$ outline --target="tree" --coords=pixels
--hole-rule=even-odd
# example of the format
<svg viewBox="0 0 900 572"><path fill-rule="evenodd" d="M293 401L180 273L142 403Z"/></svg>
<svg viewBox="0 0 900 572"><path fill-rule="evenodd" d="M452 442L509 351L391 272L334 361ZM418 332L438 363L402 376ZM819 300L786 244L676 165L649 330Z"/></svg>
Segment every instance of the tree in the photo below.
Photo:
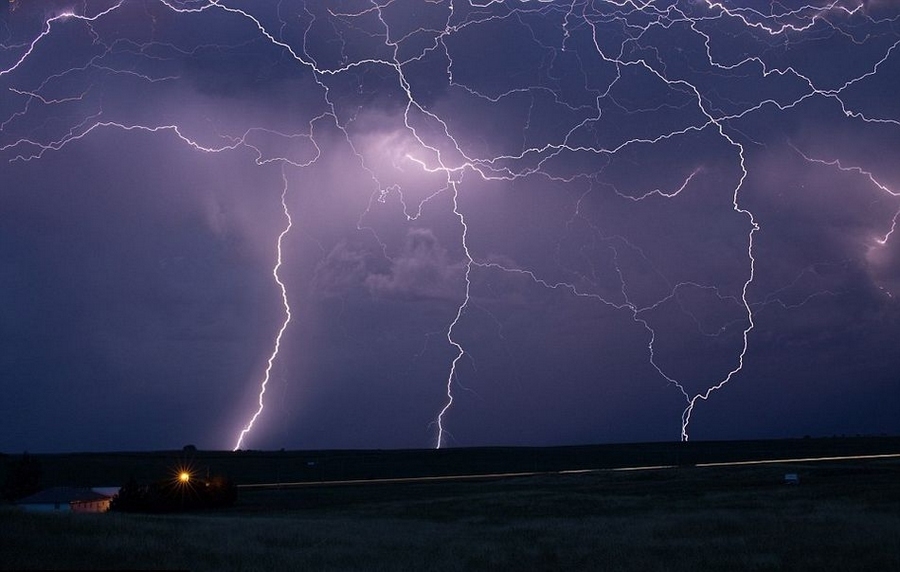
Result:
<svg viewBox="0 0 900 572"><path fill-rule="evenodd" d="M146 487L138 484L133 475L119 490L110 503L109 510L120 512L147 512L147 500Z"/></svg>
<svg viewBox="0 0 900 572"><path fill-rule="evenodd" d="M237 496L237 488L229 478L221 476L202 478L195 478L189 475L185 478L156 481L146 485L139 484L133 478L121 488L110 504L110 511L153 513L163 513L220 508L234 504Z"/></svg>
<svg viewBox="0 0 900 572"><path fill-rule="evenodd" d="M41 483L42 471L40 463L36 458L25 452L20 458L12 463L9 467L7 475L2 488L2 495L5 500L12 501L29 496L39 491L41 487Z"/></svg>

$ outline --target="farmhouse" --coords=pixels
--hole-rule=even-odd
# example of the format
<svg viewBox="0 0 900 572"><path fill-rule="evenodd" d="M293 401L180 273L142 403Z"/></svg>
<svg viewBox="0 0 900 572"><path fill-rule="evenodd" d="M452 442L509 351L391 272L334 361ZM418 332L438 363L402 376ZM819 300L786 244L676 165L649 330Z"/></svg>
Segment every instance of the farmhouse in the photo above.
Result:
<svg viewBox="0 0 900 572"><path fill-rule="evenodd" d="M105 512L108 508L113 495L87 488L63 487L53 487L16 501L16 505L26 510L42 512L66 511L79 512Z"/></svg>

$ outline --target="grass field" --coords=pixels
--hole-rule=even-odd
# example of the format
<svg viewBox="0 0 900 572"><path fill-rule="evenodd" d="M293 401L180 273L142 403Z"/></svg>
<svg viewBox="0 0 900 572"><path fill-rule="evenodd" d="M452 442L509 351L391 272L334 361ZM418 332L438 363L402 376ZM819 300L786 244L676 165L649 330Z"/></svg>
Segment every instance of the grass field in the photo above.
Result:
<svg viewBox="0 0 900 572"><path fill-rule="evenodd" d="M604 472L512 478L481 481L351 485L312 485L282 489L241 490L237 505L228 511L176 516L125 515L27 514L8 507L0 511L0 564L4 569L33 568L155 568L203 570L652 570L683 571L712 570L900 570L900 461L883 460L710 468L688 467L636 472ZM785 472L799 472L802 482L796 486L782 483Z"/></svg>

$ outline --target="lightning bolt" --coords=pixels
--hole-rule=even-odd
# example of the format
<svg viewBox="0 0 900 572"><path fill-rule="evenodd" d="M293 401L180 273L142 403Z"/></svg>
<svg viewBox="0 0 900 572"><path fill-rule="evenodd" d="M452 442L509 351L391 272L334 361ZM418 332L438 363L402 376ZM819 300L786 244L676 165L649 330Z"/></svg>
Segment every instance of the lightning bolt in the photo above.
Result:
<svg viewBox="0 0 900 572"><path fill-rule="evenodd" d="M456 370L459 362L465 355L464 347L453 337L454 330L462 317L470 301L471 291L471 281L470 276L474 262L467 243L467 236L468 228L465 221L465 216L459 209L457 184L453 181L452 185L453 191L453 213L457 216L462 227L462 244L465 254L465 291L464 298L446 332L446 338L449 344L457 351L451 362L446 387L446 393L447 399L445 404L438 414L436 421L438 429L436 448L440 449L444 443L447 432L445 426L444 418L453 404L453 384L457 374Z"/></svg>
<svg viewBox="0 0 900 572"><path fill-rule="evenodd" d="M841 172L858 174L864 177L875 187L884 193L895 198L900 197L900 192L894 191L885 184L879 181L872 172L855 165L851 166L846 166L838 159L827 160L811 157L792 144L791 147L808 162L815 163L835 168ZM895 211L892 218L890 228L881 236L875 239L876 243L881 246L886 245L896 229L898 218L900 215L900 207Z"/></svg>
<svg viewBox="0 0 900 572"><path fill-rule="evenodd" d="M282 168L282 175L284 186L281 195L281 204L285 220L285 226L279 234L276 243L276 261L272 271L272 276L280 291L284 314L284 319L275 337L273 350L269 357L258 395L258 407L237 437L233 450L236 451L240 449L246 436L252 429L259 416L263 413L265 404L264 400L272 369L279 352L283 335L292 319L291 309L288 298L287 289L279 274L283 261L283 241L292 228L292 218L286 201L288 186L287 176Z"/></svg>
<svg viewBox="0 0 900 572"><path fill-rule="evenodd" d="M260 6L241 8L222 0L145 2L144 6L156 29L150 7L188 20L214 14L247 24L253 39L279 50L280 56L312 75L321 109L304 133L255 126L200 138L178 121L127 121L109 116L95 99L103 86L69 86L86 76L126 78L147 85L179 81L179 73L145 71L135 62L185 57L216 44L185 48L161 42L105 37L101 24L134 3L122 0L88 14L88 1L81 10L48 15L32 39L0 42L0 79L24 85L7 87L8 96L19 104L0 118L0 152L11 162L31 162L106 129L168 137L198 153L252 152L255 164L282 163L281 203L285 224L277 239L273 275L285 311L258 391L258 406L239 434L233 449L239 449L264 410L266 390L291 316L287 286L281 278L284 243L291 229L286 165L302 168L317 162L321 153L313 125L321 121L335 128L371 182L369 200L357 219L356 229L372 235L389 261L389 247L366 218L395 195L405 223L417 221L445 195L453 205L444 214L458 226L464 281L443 335L452 353L435 420L437 449L454 439L448 427L466 348L460 331L481 276L497 273L522 278L543 289L556 290L627 316L646 337L646 361L661 381L674 388L683 405L679 438L688 441L694 409L742 373L760 308L773 303L789 310L831 290L826 289L802 297L798 304L788 304L779 296L799 283L800 276L784 288L754 297L759 268L757 239L765 229L745 199L750 149L768 144L755 140L748 125L755 115L788 112L814 100L833 103L847 121L889 129L900 127L900 120L854 107L848 94L868 80L885 74L899 44L895 27L900 16L874 17L863 2L825 1L798 6L736 7L727 2L543 1L426 2L434 14L427 26L405 26L393 0L374 0L356 10L324 9L304 4L293 13L280 1L273 16ZM741 274L728 287L713 280L671 278L631 233L608 229L591 215L588 203L606 190L624 203L642 206L681 201L700 185L706 171L702 157L685 159L686 169L672 167L666 183L628 189L612 175L615 161L638 161L655 150L712 134L733 168L722 188L741 238ZM564 237L557 242L558 272L497 259L470 245L477 230L459 197L468 178L486 183L548 182L574 193L566 232L585 227L592 243L581 249L600 247L611 253L609 267L584 268L563 262ZM397 130L407 148L391 159L442 179L424 193L387 180L379 158L353 130L362 110L341 106L338 80L368 73L385 76L401 101ZM521 123L521 148L497 150L465 140L464 130L417 93L415 70L431 57L442 63L436 68L447 89L495 109L504 102L531 101ZM662 327L653 313L675 304L706 338L733 336L739 339L730 362L699 390L667 367L661 357ZM453 50L456 37L500 23L516 28L543 57L533 78L525 67L485 86L467 77ZM854 46L872 45L876 55L833 82L768 54L824 35L838 35ZM83 25L95 52L80 65L45 75L36 84L27 78L28 65L51 35ZM709 292L738 316L709 329L680 298L689 291ZM789 143L806 162L861 176L892 199L899 197L877 172L835 158L819 159ZM668 89L665 102L644 107L627 102L629 74L637 74ZM775 92L716 95L707 78L750 78ZM677 119L665 124L635 122L631 129L603 131L608 116L630 119L662 110L677 110ZM299 157L264 150L257 138L272 136L283 142L308 144L310 154ZM627 262L637 261L661 286L661 292L642 293L629 274ZM330 59L312 47L319 25L332 29L336 56ZM540 132L540 101L550 101L566 118ZM675 30L690 36L691 47L665 46L659 36ZM684 49L697 50L703 65L683 66L670 56ZM713 29L721 24L726 41L742 38L753 48L728 50ZM563 74L573 74L584 83L581 94L565 93ZM874 242L885 246L895 231L900 213L899 205L888 228ZM48 115L39 127L22 127L30 117ZM115 55L131 53L132 65L117 65ZM567 170L566 160L591 159ZM600 286L604 278L615 285L608 291ZM367 51L353 41L365 37Z"/></svg>

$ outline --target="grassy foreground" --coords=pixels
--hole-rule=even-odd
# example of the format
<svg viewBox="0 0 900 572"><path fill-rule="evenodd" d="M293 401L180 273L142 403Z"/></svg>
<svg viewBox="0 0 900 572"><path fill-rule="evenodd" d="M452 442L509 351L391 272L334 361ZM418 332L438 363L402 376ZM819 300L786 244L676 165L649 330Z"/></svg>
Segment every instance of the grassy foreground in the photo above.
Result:
<svg viewBox="0 0 900 572"><path fill-rule="evenodd" d="M684 468L630 473L610 472L532 477L480 482L300 487L292 489L242 491L234 510L185 516L26 514L7 507L0 511L0 565L4 568L134 568L212 570L577 570L643 571L752 570L900 570L900 464L896 461L855 461L812 465L723 468ZM800 486L782 484L784 472L800 472Z"/></svg>

